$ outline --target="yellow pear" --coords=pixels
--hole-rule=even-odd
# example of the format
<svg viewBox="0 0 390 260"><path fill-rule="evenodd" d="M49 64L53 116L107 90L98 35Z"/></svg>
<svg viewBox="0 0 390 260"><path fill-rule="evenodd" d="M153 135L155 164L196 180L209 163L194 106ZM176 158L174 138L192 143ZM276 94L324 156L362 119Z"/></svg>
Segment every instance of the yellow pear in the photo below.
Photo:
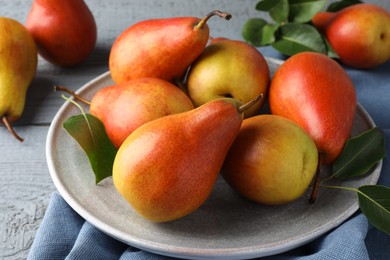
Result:
<svg viewBox="0 0 390 260"><path fill-rule="evenodd" d="M292 121L281 116L264 114L245 119L242 124L239 133L231 147L225 159L222 175L229 185L244 197L260 204L275 205L280 205L292 202L304 194L311 182L317 170L318 160L318 152L315 143L303 129Z"/></svg>
<svg viewBox="0 0 390 260"><path fill-rule="evenodd" d="M14 122L21 116L24 109L26 93L29 86L35 75L38 57L36 45L32 37L24 26L14 19L4 17L0 17L0 115L1 119L8 129L18 140L23 141L23 139L17 135L11 127L10 123Z"/></svg>
<svg viewBox="0 0 390 260"><path fill-rule="evenodd" d="M188 74L187 81L188 93L195 106L199 106L214 99L221 98L231 98L239 101L245 103L253 99L261 93L266 96L270 80L269 67L263 55L254 47L242 41L236 40L222 39L212 39L212 43L208 46L191 66ZM245 117L251 117L258 113L262 105L264 100L262 100L245 112Z"/></svg>

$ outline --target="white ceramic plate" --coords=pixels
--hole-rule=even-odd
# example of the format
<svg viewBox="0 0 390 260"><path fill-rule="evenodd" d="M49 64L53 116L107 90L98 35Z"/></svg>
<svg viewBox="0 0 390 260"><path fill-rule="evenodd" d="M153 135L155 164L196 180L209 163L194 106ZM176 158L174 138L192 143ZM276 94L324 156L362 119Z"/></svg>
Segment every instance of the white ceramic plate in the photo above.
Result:
<svg viewBox="0 0 390 260"><path fill-rule="evenodd" d="M313 205L308 203L309 192L294 202L284 206L262 206L248 201L240 197L220 178L217 182L211 196L202 207L193 213L179 220L168 223L155 223L142 219L115 190L111 178L106 179L98 185L95 185L94 175L85 154L79 146L62 127L63 122L72 115L81 114L78 109L67 101L57 113L49 129L46 149L48 166L54 183L62 196L75 211L103 232L130 245L159 254L183 258L219 258L223 259L260 257L284 252L309 242L339 225L354 213L359 208L356 194L348 191L327 189L320 189L317 203ZM108 72L87 83L77 92L90 100L98 89L114 84ZM382 165L380 162L369 176L346 181L335 181L331 183L352 187L358 187L365 184L375 184L379 177ZM362 106L358 105L353 131L354 135L374 126L374 123ZM267 58L272 74L282 61Z"/></svg>

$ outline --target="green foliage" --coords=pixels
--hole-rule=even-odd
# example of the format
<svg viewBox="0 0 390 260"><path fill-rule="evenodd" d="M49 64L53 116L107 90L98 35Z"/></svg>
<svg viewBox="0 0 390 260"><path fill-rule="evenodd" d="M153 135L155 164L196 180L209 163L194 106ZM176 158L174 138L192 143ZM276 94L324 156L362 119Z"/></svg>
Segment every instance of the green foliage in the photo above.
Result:
<svg viewBox="0 0 390 260"><path fill-rule="evenodd" d="M82 111L82 114L73 116L67 119L63 124L64 129L76 140L87 155L91 166L95 176L95 182L97 184L104 179L112 175L112 170L113 164L117 150L107 136L104 126L99 119L90 114L87 114L74 102Z"/></svg>
<svg viewBox="0 0 390 260"><path fill-rule="evenodd" d="M385 157L386 153L384 135L382 130L377 127L375 127L358 136L350 139L347 141L342 153L333 164L333 176L340 179L344 179L352 177L364 175L379 161Z"/></svg>
<svg viewBox="0 0 390 260"><path fill-rule="evenodd" d="M255 9L261 12L267 12L272 21L270 22L260 18L250 18L244 25L242 31L242 37L251 44L258 47L261 46L272 45L275 49L284 54L290 56L303 51L312 51L327 54L332 57L337 57L330 47L325 38L310 22L314 15L323 9L328 0L262 0L257 3Z"/></svg>
<svg viewBox="0 0 390 260"><path fill-rule="evenodd" d="M373 226L389 235L390 235L390 188L384 186L376 185L367 185L358 188L359 207L362 211L370 221Z"/></svg>
<svg viewBox="0 0 390 260"><path fill-rule="evenodd" d="M261 11L265 11L269 13L270 17L274 20L279 23L283 23L286 22L289 14L289 5L288 0L264 0L259 2L256 6L256 10Z"/></svg>
<svg viewBox="0 0 390 260"><path fill-rule="evenodd" d="M334 177L341 179L351 178L368 174L372 167L385 157L386 155L385 141L383 131L377 127L374 127L359 135L348 140L342 153L337 159L333 165L333 175L323 181L329 180ZM370 223L378 229L390 235L390 188L379 185L364 185L357 189L339 186L322 186L328 188L332 188L343 189L357 192L359 201L359 206L361 210L366 216Z"/></svg>
<svg viewBox="0 0 390 260"><path fill-rule="evenodd" d="M322 37L320 33L313 27L307 24L295 23L288 23L280 27L277 33L277 39L271 44L274 48L282 53L290 56L296 54L300 52L309 51L324 53L325 54L327 50Z"/></svg>
<svg viewBox="0 0 390 260"><path fill-rule="evenodd" d="M243 29L242 33L245 39L246 38L250 42L257 46L264 46L272 43L275 42L275 33L277 29L278 31L279 25L275 24L269 24L266 20L259 18L252 18L254 19L249 19ZM261 28L261 30L258 29Z"/></svg>
<svg viewBox="0 0 390 260"><path fill-rule="evenodd" d="M327 0L290 0L289 3L289 21L291 22L304 23L308 22L313 18L315 14L322 10L327 2Z"/></svg>

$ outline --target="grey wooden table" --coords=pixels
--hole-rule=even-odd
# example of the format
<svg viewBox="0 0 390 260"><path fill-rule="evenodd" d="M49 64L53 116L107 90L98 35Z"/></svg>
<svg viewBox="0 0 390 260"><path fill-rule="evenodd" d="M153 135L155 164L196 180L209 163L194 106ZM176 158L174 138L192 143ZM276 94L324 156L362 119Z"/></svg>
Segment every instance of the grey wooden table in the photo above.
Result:
<svg viewBox="0 0 390 260"><path fill-rule="evenodd" d="M85 0L95 17L98 29L98 39L96 48L90 57L81 65L71 68L63 68L52 65L39 58L37 74L28 91L25 112L18 122L14 124L14 128L25 140L22 144L15 140L2 125L0 129L0 259L25 259L46 209L51 195L56 189L50 177L46 162L45 154L46 136L52 119L64 101L59 94L53 91L53 85L63 85L76 90L89 81L108 70L108 57L111 46L117 36L127 27L137 21L150 18L180 16L195 16L202 17L211 10L218 9L232 13L233 19L227 23L221 20L213 19L209 21L212 36L217 37L221 36L236 39L241 39L240 33L243 23L250 17L260 16L254 9L257 0L241 0L237 1L227 0L210 1L192 0L152 0L148 1L126 0L103 1L97 0ZM12 18L24 23L33 0L0 0L0 15ZM374 0L365 2L372 2L390 9L390 1Z"/></svg>

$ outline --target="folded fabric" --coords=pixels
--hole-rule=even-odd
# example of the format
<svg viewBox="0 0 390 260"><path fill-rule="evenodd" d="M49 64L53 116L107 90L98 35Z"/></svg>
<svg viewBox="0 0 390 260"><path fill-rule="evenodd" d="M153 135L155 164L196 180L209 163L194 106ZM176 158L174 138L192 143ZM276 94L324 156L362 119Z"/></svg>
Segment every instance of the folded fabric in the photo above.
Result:
<svg viewBox="0 0 390 260"><path fill-rule="evenodd" d="M73 211L58 193L53 193L50 203L27 258L32 260L81 259L118 259L122 260L145 259L174 259L174 258L162 256L143 251L122 243L108 236L100 231ZM374 229L368 231L370 227L365 216L360 213L356 213L346 222L331 232L316 240L306 245L299 248L276 256L267 257L263 259L283 259L288 260L299 259L303 260L346 259L363 260L370 259L390 259L390 250L388 246L390 243L390 237Z"/></svg>
<svg viewBox="0 0 390 260"><path fill-rule="evenodd" d="M29 253L28 259L50 260L65 259L174 259L169 257L162 256L140 250L116 240L100 231L76 213L64 200L58 193L53 193L50 202ZM390 236L372 227L362 213L358 211L343 224L312 242L293 250L277 255L264 258L265 259L283 259L287 260L294 259L308 260L321 259L351 259L358 260L373 259L377 260L390 259ZM362 71L346 68L355 85L359 101L372 117L377 125L384 130L386 141L386 151L390 155L390 114L387 110L390 99L390 82L389 78L390 62L373 70ZM390 156L384 159L381 175L378 183L390 187ZM279 58L285 58L269 47L260 49L264 55Z"/></svg>

